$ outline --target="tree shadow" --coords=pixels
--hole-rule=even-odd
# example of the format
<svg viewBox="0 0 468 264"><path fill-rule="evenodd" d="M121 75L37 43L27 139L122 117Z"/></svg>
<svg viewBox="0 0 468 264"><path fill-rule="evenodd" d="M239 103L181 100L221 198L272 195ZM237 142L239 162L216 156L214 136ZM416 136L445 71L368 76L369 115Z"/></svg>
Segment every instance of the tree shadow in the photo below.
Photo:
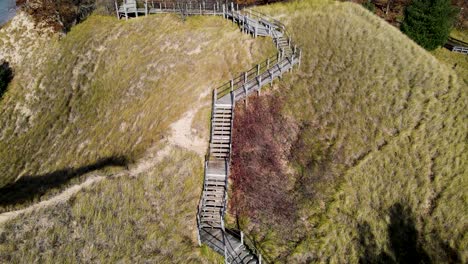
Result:
<svg viewBox="0 0 468 264"><path fill-rule="evenodd" d="M378 263L394 263L392 257L385 252L378 252L378 249L375 237L371 230L371 228L367 221L366 222L358 224L359 236L359 241L360 245L363 249L363 254L360 258L359 263L365 264Z"/></svg>
<svg viewBox="0 0 468 264"><path fill-rule="evenodd" d="M75 169L69 168L64 169L42 175L29 176L25 176L21 178L16 182L6 186L0 189L0 210L5 207L16 205L21 205L32 202L45 194L52 189L60 187L73 179L90 172L112 166L126 167L129 161L124 157L109 157L100 160L93 164L81 167Z"/></svg>
<svg viewBox="0 0 468 264"><path fill-rule="evenodd" d="M423 248L418 238L418 233L412 213L410 210L399 203L395 203L390 209L390 223L388 227L388 233L390 245L395 257L396 263L431 263L430 258Z"/></svg>
<svg viewBox="0 0 468 264"><path fill-rule="evenodd" d="M0 65L0 99L1 99L9 84L13 78L13 71L10 66L9 63L4 61Z"/></svg>
<svg viewBox="0 0 468 264"><path fill-rule="evenodd" d="M410 209L397 202L390 208L389 212L390 222L387 228L388 232L388 236L389 252L379 251L374 234L372 233L370 225L366 222L358 224L359 237L359 243L363 252L359 262L364 263L431 263L432 261L428 253L423 247L422 239L419 235L413 215ZM450 264L459 259L457 252L452 249L437 236L437 241L432 239L438 250L446 251L450 249L443 261L450 261Z"/></svg>

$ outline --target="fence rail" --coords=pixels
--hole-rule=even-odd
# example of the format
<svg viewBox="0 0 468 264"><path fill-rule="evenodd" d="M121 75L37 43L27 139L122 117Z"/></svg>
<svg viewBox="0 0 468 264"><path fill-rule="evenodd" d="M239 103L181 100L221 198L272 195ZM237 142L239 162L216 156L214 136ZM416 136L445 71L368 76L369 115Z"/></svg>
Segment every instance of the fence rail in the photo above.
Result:
<svg viewBox="0 0 468 264"><path fill-rule="evenodd" d="M301 51L292 41L289 33L283 24L273 18L254 10L246 9L247 5L240 5L225 1L173 1L151 0L126 0L114 2L118 18L134 16L162 13L179 13L184 17L188 15L220 15L238 24L244 33L248 33L254 36L266 36L273 37L278 53L270 57L213 90L211 129L209 150L205 160L204 169L204 190L199 203L197 217L198 232L197 236L199 245L203 241L225 257L226 263L244 263L240 256L252 256L255 261L256 256L259 263L266 262L270 262L265 253L255 242L241 232L225 228L224 218L227 213L228 189L228 179L230 175L230 164L232 149L232 136L234 117L234 106L236 101L246 99L251 93L260 92L262 87L273 82L274 78L281 78L282 74L292 69L295 64L300 65L301 57ZM220 177L214 171L221 170L221 178L214 180L220 182L224 181L224 187L219 191L212 177ZM212 200L219 202L219 209L213 209ZM213 229L223 230L221 234L214 231L207 231L207 227ZM225 116L229 116L230 124L220 120L225 120ZM219 163L222 159L224 168L219 170ZM204 191L208 193L206 198L208 202L204 203ZM216 159L216 163L212 163L211 154ZM229 143L224 142L226 136ZM241 250L243 255L236 251ZM209 174L209 168L213 168ZM219 141L214 142L214 138Z"/></svg>
<svg viewBox="0 0 468 264"><path fill-rule="evenodd" d="M468 54L468 43L465 42L461 40L450 37L447 42L444 46L448 49L453 52L463 53L464 54Z"/></svg>

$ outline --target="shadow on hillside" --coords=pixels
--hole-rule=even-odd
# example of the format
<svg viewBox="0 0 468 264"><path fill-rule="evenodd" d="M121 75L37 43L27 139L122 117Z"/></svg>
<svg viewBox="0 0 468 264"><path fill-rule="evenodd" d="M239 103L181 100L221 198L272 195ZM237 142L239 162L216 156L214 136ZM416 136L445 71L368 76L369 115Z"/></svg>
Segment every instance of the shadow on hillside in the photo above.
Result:
<svg viewBox="0 0 468 264"><path fill-rule="evenodd" d="M58 188L75 178L79 177L87 173L107 167L114 166L122 167L127 166L128 162L125 157L111 157L107 158L104 158L93 164L74 169L70 168L59 170L48 174L31 176L25 176L21 178L16 182L0 189L0 211L10 206L26 204L26 203L34 201L54 188Z"/></svg>
<svg viewBox="0 0 468 264"><path fill-rule="evenodd" d="M10 66L8 62L2 62L0 65L0 97L1 99L3 95L7 88L9 83L10 83L13 78L13 71Z"/></svg>
<svg viewBox="0 0 468 264"><path fill-rule="evenodd" d="M379 251L373 234L370 225L366 222L358 225L358 229L360 237L359 242L363 250L363 254L360 259L360 263L431 263L429 256L422 246L422 244L419 239L419 235L415 223L414 219L410 210L399 203L395 203L389 210L390 223L388 226L388 243L390 252Z"/></svg>

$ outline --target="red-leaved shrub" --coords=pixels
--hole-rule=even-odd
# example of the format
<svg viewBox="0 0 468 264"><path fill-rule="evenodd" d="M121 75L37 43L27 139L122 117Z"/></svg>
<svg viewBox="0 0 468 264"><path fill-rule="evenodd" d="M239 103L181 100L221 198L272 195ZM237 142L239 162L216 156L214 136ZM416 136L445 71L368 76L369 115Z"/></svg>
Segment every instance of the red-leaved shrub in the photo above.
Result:
<svg viewBox="0 0 468 264"><path fill-rule="evenodd" d="M285 116L281 111L283 103L277 96L263 96L261 97L249 99L247 107L240 103L236 106L234 125L231 176L233 194L230 200L230 206L231 212L237 215L247 215L253 222L274 223L280 223L284 224L293 220L296 212L293 195L291 191L293 187L292 177L288 172L286 165L292 143L296 140L297 126L292 119Z"/></svg>

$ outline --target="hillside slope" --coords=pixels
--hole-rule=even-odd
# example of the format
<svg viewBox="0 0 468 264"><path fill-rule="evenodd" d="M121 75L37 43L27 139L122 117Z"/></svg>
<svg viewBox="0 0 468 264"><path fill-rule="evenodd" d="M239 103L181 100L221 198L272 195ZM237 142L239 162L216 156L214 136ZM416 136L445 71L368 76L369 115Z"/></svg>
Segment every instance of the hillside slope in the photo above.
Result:
<svg viewBox="0 0 468 264"><path fill-rule="evenodd" d="M196 141L208 142L209 106L212 88L273 53L275 49L269 39L254 39L241 33L238 28L219 17L190 17L184 23L176 15L160 15L120 22L111 17L92 16L72 30L63 38L37 31L28 16L20 15L7 27L0 31L0 58L10 62L16 74L0 103L0 186L7 185L0 190L0 212L23 208L39 200L45 200L71 185L90 179L100 179L95 186L88 186L76 195L50 207L40 207L0 226L0 262L26 263L35 262L102 262L161 263L176 262L211 263L220 259L208 249L197 247L195 234L197 205L202 186L202 162L200 146L181 146L197 152L173 146Z"/></svg>
<svg viewBox="0 0 468 264"><path fill-rule="evenodd" d="M0 32L0 58L10 62L15 72L15 77L0 103L0 187L19 179L17 183L0 192L0 212L20 203L26 203L38 197L29 197L31 193L45 189L54 189L86 172L111 166L125 166L140 157L145 150L170 134L169 125L182 117L183 113L197 106L210 103L211 89L275 51L273 45L266 39L253 39L240 33L237 28L218 17L194 17L184 23L175 15L152 16L126 22L110 17L93 16L73 29L61 40L51 33L38 33L24 15L20 16ZM21 197L26 192L28 197Z"/></svg>
<svg viewBox="0 0 468 264"><path fill-rule="evenodd" d="M238 106L235 124L237 134L249 135L245 130L253 131L248 137L235 137L233 159L234 202L231 206L231 212L241 215L240 223L264 250L266 259L295 263L318 262L348 263L365 262L466 262L468 257L466 232L467 202L467 167L468 153L466 149L467 127L467 86L456 73L414 43L396 29L355 4L320 1L302 1L259 8L285 23L304 52L301 68L274 91L267 102L250 103L248 109ZM286 124L299 127L296 134L278 138ZM276 113L279 107L284 117L272 125L264 113ZM285 205L271 208L271 198L282 197ZM269 156L271 149L283 150L281 154ZM254 133L261 127L271 132ZM266 166L274 173L263 173Z"/></svg>

